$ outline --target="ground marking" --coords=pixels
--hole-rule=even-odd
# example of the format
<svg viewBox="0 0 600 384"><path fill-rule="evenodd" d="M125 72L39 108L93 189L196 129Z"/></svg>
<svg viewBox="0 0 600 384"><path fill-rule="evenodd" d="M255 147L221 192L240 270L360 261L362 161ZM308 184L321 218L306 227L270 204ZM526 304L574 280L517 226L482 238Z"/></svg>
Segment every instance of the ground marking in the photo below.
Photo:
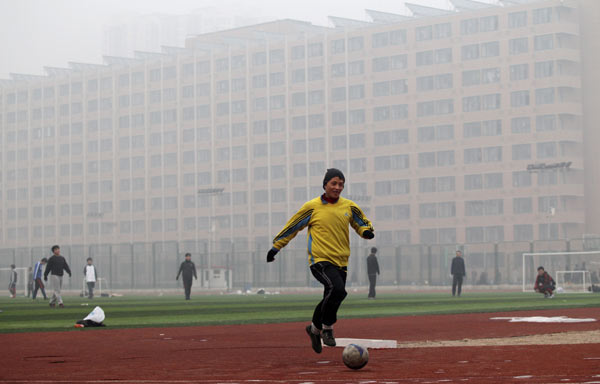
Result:
<svg viewBox="0 0 600 384"><path fill-rule="evenodd" d="M571 323L590 322L594 322L597 320L593 318L571 318L564 316L549 317L539 316L532 316L530 317L494 317L489 319L494 320L509 320L509 322L522 322L545 323Z"/></svg>
<svg viewBox="0 0 600 384"><path fill-rule="evenodd" d="M368 339L346 338L336 338L336 347L345 347L350 344L356 344L367 348L376 349L393 349L397 348L397 340L390 340Z"/></svg>

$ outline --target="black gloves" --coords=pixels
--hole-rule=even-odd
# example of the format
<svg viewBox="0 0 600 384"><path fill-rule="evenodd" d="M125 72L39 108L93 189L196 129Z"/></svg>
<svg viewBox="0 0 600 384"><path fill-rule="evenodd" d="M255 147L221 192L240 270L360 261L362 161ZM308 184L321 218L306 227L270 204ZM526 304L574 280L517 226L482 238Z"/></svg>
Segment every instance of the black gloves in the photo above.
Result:
<svg viewBox="0 0 600 384"><path fill-rule="evenodd" d="M47 276L44 276L44 281L47 281Z"/></svg>
<svg viewBox="0 0 600 384"><path fill-rule="evenodd" d="M374 234L371 230L365 230L363 233L363 238L368 239L373 239L375 235Z"/></svg>
<svg viewBox="0 0 600 384"><path fill-rule="evenodd" d="M275 260L275 255L280 251L274 248L272 248L268 251L267 256L267 263L272 262Z"/></svg>

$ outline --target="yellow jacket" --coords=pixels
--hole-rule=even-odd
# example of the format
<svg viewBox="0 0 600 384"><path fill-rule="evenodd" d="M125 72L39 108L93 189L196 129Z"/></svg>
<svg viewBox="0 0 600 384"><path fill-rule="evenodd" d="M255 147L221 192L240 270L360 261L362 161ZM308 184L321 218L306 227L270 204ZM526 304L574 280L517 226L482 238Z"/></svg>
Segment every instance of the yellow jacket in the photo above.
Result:
<svg viewBox="0 0 600 384"><path fill-rule="evenodd" d="M303 229L308 226L307 242L308 246L308 256L310 264L326 261L341 267L347 266L350 253L348 224L362 237L366 230L374 231L373 227L361 210L353 201L340 197L336 203L329 203L321 196L306 202L301 208L288 222L284 228L273 240L273 248L280 250L285 246Z"/></svg>

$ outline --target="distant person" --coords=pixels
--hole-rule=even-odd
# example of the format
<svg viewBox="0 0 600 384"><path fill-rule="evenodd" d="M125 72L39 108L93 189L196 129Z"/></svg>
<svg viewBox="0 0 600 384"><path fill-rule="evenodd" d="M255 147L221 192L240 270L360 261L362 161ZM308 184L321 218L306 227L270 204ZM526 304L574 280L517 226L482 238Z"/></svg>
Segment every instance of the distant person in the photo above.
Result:
<svg viewBox="0 0 600 384"><path fill-rule="evenodd" d="M567 274L570 275L570 282L575 283L579 283L579 275L575 273L571 274ZM579 264L575 264L573 271L580 271L580 269Z"/></svg>
<svg viewBox="0 0 600 384"><path fill-rule="evenodd" d="M44 274L44 279L46 282L49 274L51 274L51 280L50 284L53 291L53 294L49 304L51 308L55 308L57 303L58 303L59 308L64 308L61 292L63 277L63 271L66 271L71 278L71 271L64 257L60 255L60 248L58 245L54 245L51 249L53 254L49 259Z"/></svg>
<svg viewBox="0 0 600 384"><path fill-rule="evenodd" d="M367 258L367 270L369 282L369 288L368 299L375 299L376 295L376 282L377 276L380 272L378 261L376 255L377 251L377 247L372 247L370 255Z"/></svg>
<svg viewBox="0 0 600 384"><path fill-rule="evenodd" d="M480 275L479 279L477 283L479 285L487 285L488 283L488 279L487 272L485 271L483 271Z"/></svg>
<svg viewBox="0 0 600 384"><path fill-rule="evenodd" d="M10 267L11 268L10 275L9 286L8 288L10 293L10 297L12 298L16 298L16 285L18 280L18 276L15 268L16 268L14 264L11 264Z"/></svg>
<svg viewBox="0 0 600 384"><path fill-rule="evenodd" d="M93 259L89 256L86 261L88 263L84 267L83 272L85 279L88 291L88 298L93 300L94 295L93 291L94 291L96 280L97 282L97 270L93 263Z"/></svg>
<svg viewBox="0 0 600 384"><path fill-rule="evenodd" d="M456 250L456 256L452 259L451 268L451 275L453 276L452 291L452 296L458 295L459 297L461 296L463 279L466 274L464 260L462 257L462 253L460 250Z"/></svg>
<svg viewBox="0 0 600 384"><path fill-rule="evenodd" d="M45 301L48 299L46 295L45 288L43 281L42 282L43 268L47 262L47 258L44 257L34 265L32 276L34 283L34 288L32 296L32 299L35 300L39 289L42 293Z"/></svg>
<svg viewBox="0 0 600 384"><path fill-rule="evenodd" d="M544 294L544 298L553 298L554 296L553 292L555 288L555 282L551 276L545 271L543 265L537 268L538 274L535 282L534 289L536 292Z"/></svg>
<svg viewBox="0 0 600 384"><path fill-rule="evenodd" d="M31 297L33 289L32 269L31 267L28 267L27 274L27 296L28 298Z"/></svg>
<svg viewBox="0 0 600 384"><path fill-rule="evenodd" d="M183 282L185 294L185 299L190 301L191 290L193 279L194 277L197 281L197 276L195 264L191 260L191 254L186 252L185 257L185 261L181 263L180 268L177 274L176 279L177 281L181 274Z"/></svg>

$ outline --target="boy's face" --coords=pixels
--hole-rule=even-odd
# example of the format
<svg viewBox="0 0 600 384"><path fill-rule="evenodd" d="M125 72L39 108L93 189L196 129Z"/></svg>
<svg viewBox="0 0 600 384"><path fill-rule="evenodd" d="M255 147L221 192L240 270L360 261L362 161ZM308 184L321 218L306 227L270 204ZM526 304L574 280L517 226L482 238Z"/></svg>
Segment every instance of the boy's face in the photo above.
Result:
<svg viewBox="0 0 600 384"><path fill-rule="evenodd" d="M344 188L344 180L343 180L338 177L334 177L330 180L329 180L325 186L325 196L331 199L335 199L339 198L340 195Z"/></svg>
<svg viewBox="0 0 600 384"><path fill-rule="evenodd" d="M539 269L538 271L538 275L540 275L540 276L544 274L545 270L544 272L544 269Z"/></svg>
<svg viewBox="0 0 600 384"><path fill-rule="evenodd" d="M56 248L53 250L53 254L56 255L60 255L60 248Z"/></svg>
<svg viewBox="0 0 600 384"><path fill-rule="evenodd" d="M87 260L87 264L90 265L92 265L92 260Z"/></svg>
<svg viewBox="0 0 600 384"><path fill-rule="evenodd" d="M185 258L186 261L190 261L191 260L191 256L190 255L186 255Z"/></svg>
<svg viewBox="0 0 600 384"><path fill-rule="evenodd" d="M462 255L461 251L456 251L456 255L457 257L461 257Z"/></svg>

